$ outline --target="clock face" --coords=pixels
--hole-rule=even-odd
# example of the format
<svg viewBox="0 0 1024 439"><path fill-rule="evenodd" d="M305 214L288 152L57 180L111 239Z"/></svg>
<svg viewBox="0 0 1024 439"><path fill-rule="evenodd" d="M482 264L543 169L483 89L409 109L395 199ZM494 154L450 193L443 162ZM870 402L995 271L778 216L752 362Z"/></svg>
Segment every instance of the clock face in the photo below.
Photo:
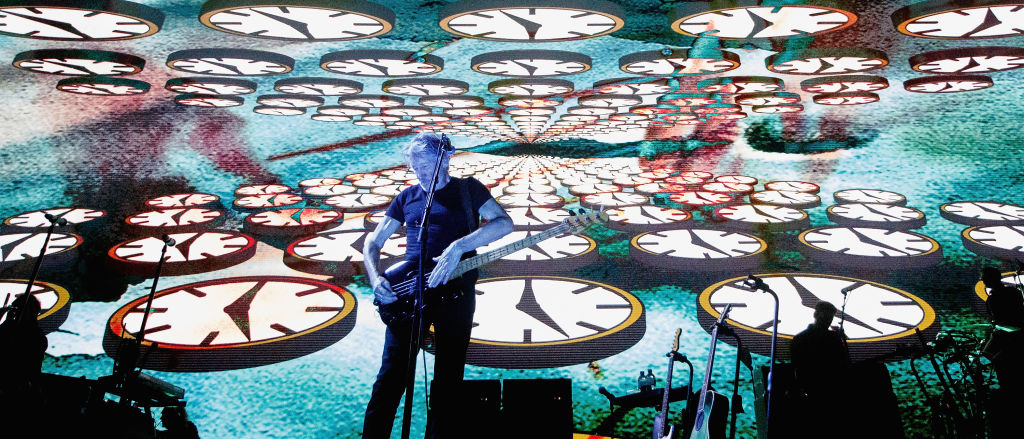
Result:
<svg viewBox="0 0 1024 439"><path fill-rule="evenodd" d="M703 229L674 229L648 232L635 236L630 243L630 257L649 265L684 271L750 270L758 266L761 254L767 249L767 244L759 238L745 233Z"/></svg>
<svg viewBox="0 0 1024 439"><path fill-rule="evenodd" d="M765 190L801 192L812 193L817 193L820 191L820 187L813 183L801 181L772 181L764 184Z"/></svg>
<svg viewBox="0 0 1024 439"><path fill-rule="evenodd" d="M346 117L359 116L368 114L368 110L364 108L340 106L322 106L317 110L321 114L336 116L348 116Z"/></svg>
<svg viewBox="0 0 1024 439"><path fill-rule="evenodd" d="M488 90L493 93L505 95L532 96L539 97L571 93L574 89L574 84L570 81L551 78L529 78L525 79L506 79L494 81L488 84Z"/></svg>
<svg viewBox="0 0 1024 439"><path fill-rule="evenodd" d="M266 184L264 185L247 185L237 188L234 193L237 196L264 195L280 194L291 191L291 188L287 186L278 184Z"/></svg>
<svg viewBox="0 0 1024 439"><path fill-rule="evenodd" d="M306 188L320 186L324 186L337 185L342 183L342 180L337 178L309 178L311 179L306 179L299 182L299 188Z"/></svg>
<svg viewBox="0 0 1024 439"><path fill-rule="evenodd" d="M934 240L926 236L912 232L863 227L823 227L808 230L800 234L799 239L808 251L810 257L821 262L858 267L866 269L919 268L930 266L941 262L942 258L941 246Z"/></svg>
<svg viewBox="0 0 1024 439"><path fill-rule="evenodd" d="M385 34L393 28L396 16L390 9L372 2L315 2L291 0L278 0L270 2L255 2L243 0L210 0L203 4L198 18L203 24L217 30L234 34L260 38L297 41L331 41L367 38Z"/></svg>
<svg viewBox="0 0 1024 439"><path fill-rule="evenodd" d="M623 95L601 94L594 94L596 95L585 96L578 98L578 103L583 106L612 108L638 105L643 102L643 99L635 95Z"/></svg>
<svg viewBox="0 0 1024 439"><path fill-rule="evenodd" d="M517 207L507 209L507 212L512 219L514 226L516 230L545 230L557 225L570 216L568 210L557 208L533 207Z"/></svg>
<svg viewBox="0 0 1024 439"><path fill-rule="evenodd" d="M301 77L299 78L287 78L279 80L275 82L274 89L282 93L296 95L323 96L341 96L362 93L363 87L361 83L354 81L336 78L323 78Z"/></svg>
<svg viewBox="0 0 1024 439"><path fill-rule="evenodd" d="M725 72L739 67L740 63L739 56L731 52L717 50L709 51L699 51L695 49L671 49L668 56L661 51L647 51L635 53L621 57L619 61L620 69L628 73L634 74L656 76L674 76L701 75Z"/></svg>
<svg viewBox="0 0 1024 439"><path fill-rule="evenodd" d="M687 191L692 189L692 186L662 182L654 182L650 183L639 185L634 188L635 192L647 195L652 195L662 193L673 193Z"/></svg>
<svg viewBox="0 0 1024 439"><path fill-rule="evenodd" d="M395 184L394 180L374 174L365 174L359 178L349 178L352 185L361 188L369 188L385 186Z"/></svg>
<svg viewBox="0 0 1024 439"><path fill-rule="evenodd" d="M771 231L796 230L809 226L809 217L804 211L786 207L750 204L740 204L718 209L714 212L714 216L720 220L725 221L724 225L730 227L746 230L759 231Z"/></svg>
<svg viewBox="0 0 1024 439"><path fill-rule="evenodd" d="M957 223L974 226L995 225L1024 225L1024 207L1007 203L984 201L962 201L958 202L947 203L940 206L940 213L943 218Z"/></svg>
<svg viewBox="0 0 1024 439"><path fill-rule="evenodd" d="M348 212L366 212L376 210L387 206L391 201L391 197L377 194L362 194L352 193L354 194L335 195L324 200L324 204L335 208L342 209Z"/></svg>
<svg viewBox="0 0 1024 439"><path fill-rule="evenodd" d="M733 202L734 198L730 195L726 193L721 193L702 191L684 191L670 195L670 200L680 204L689 209L694 209L706 207L726 205Z"/></svg>
<svg viewBox="0 0 1024 439"><path fill-rule="evenodd" d="M47 214L66 220L69 226L76 226L102 218L107 214L104 211L84 208L69 208L60 207L48 209L25 212L8 218L2 223L6 226L10 226L22 228L43 229L50 227L51 223L46 217Z"/></svg>
<svg viewBox="0 0 1024 439"><path fill-rule="evenodd" d="M543 183L528 183L524 184L515 184L509 185L503 188L503 192L506 194L524 194L529 193L548 194L552 194L556 192L556 188L550 185Z"/></svg>
<svg viewBox="0 0 1024 439"><path fill-rule="evenodd" d="M627 206L614 209L608 211L608 228L630 232L641 232L681 228L686 227L692 216L688 211L655 206L643 205L639 206Z"/></svg>
<svg viewBox="0 0 1024 439"><path fill-rule="evenodd" d="M326 229L342 217L339 211L310 208L287 208L285 209L272 210L253 214L246 217L244 226L255 234L283 236L299 236L317 233Z"/></svg>
<svg viewBox="0 0 1024 439"><path fill-rule="evenodd" d="M192 207L190 208L174 208L145 212L129 216L125 220L126 225L140 232L149 234L191 231L197 231L219 226L225 221L225 215L222 211Z"/></svg>
<svg viewBox="0 0 1024 439"><path fill-rule="evenodd" d="M980 74L1010 70L1024 67L1024 49L1016 47L1000 47L970 47L942 50L915 55L910 58L910 64L913 69L920 72L938 74Z"/></svg>
<svg viewBox="0 0 1024 439"><path fill-rule="evenodd" d="M39 256L46 237L46 233L9 233L0 235L0 267L10 269L12 265L29 261L35 261ZM78 254L78 247L82 242L82 238L76 234L53 233L45 248L42 268L53 270L62 270L76 261Z"/></svg>
<svg viewBox="0 0 1024 439"><path fill-rule="evenodd" d="M873 92L887 88L889 84L886 78L880 76L866 75L842 75L838 76L834 76L811 78L800 82L803 91L814 93L837 93L860 92Z"/></svg>
<svg viewBox="0 0 1024 439"><path fill-rule="evenodd" d="M705 93L683 93L679 94L672 94L663 96L658 98L659 104L672 105L680 107L689 107L716 104L719 100L712 95Z"/></svg>
<svg viewBox="0 0 1024 439"><path fill-rule="evenodd" d="M18 6L16 2L8 2L16 5L0 7L0 34L10 36L49 40L84 41L101 41L120 40L145 37L156 33L161 29L165 16L160 10L133 2L113 0L97 4L85 2L30 2L24 6Z"/></svg>
<svg viewBox="0 0 1024 439"><path fill-rule="evenodd" d="M474 56L471 62L472 69L480 73L503 76L524 77L540 77L565 75L581 73L590 69L593 60L588 56L573 52L549 50L515 50L486 53Z"/></svg>
<svg viewBox="0 0 1024 439"><path fill-rule="evenodd" d="M201 273L218 270L239 264L251 258L256 253L256 244L253 238L245 234L228 231L204 231L200 232L172 233L168 235L176 244L167 248L161 272L165 275L180 275ZM153 276L164 247L164 240L152 236L119 243L108 251L108 256L115 269L124 273L148 277Z"/></svg>
<svg viewBox="0 0 1024 439"><path fill-rule="evenodd" d="M351 185L337 184L330 185L310 187L303 190L303 195L314 198L324 198L339 195L350 194L356 192L357 188Z"/></svg>
<svg viewBox="0 0 1024 439"><path fill-rule="evenodd" d="M369 77L406 77L428 75L440 72L443 68L443 60L436 56L427 54L423 55L418 55L414 53L394 50L349 50L329 53L321 57L321 67L325 70L335 73Z"/></svg>
<svg viewBox="0 0 1024 439"><path fill-rule="evenodd" d="M148 206L161 209L166 208L191 207L212 207L219 204L220 197L211 194L201 193L186 193L182 194L175 194L162 196L150 199L144 203Z"/></svg>
<svg viewBox="0 0 1024 439"><path fill-rule="evenodd" d="M465 93L469 90L469 86L466 82L455 80L441 79L417 78L415 79L398 79L385 81L382 86L382 90L388 93L412 96L443 96L460 95Z"/></svg>
<svg viewBox="0 0 1024 439"><path fill-rule="evenodd" d="M29 293L40 302L40 311L36 318L39 326L44 335L57 330L66 319L70 309L70 294L66 289L56 284L35 280ZM28 281L20 279L0 279L0 298L3 298L3 303L10 305L18 298L23 295L28 287ZM8 312L0 316L0 323L6 322Z"/></svg>
<svg viewBox="0 0 1024 439"><path fill-rule="evenodd" d="M863 72L885 67L888 63L888 58L885 53L873 49L861 48L812 48L808 49L783 52L767 57L765 62L768 70L778 73L805 75L830 75Z"/></svg>
<svg viewBox="0 0 1024 439"><path fill-rule="evenodd" d="M45 49L22 52L16 55L12 64L17 68L33 72L59 75L78 76L92 76L96 75L111 76L130 75L142 71L145 65L145 60L137 56L114 52L95 50L61 49Z"/></svg>
<svg viewBox="0 0 1024 439"><path fill-rule="evenodd" d="M457 116L467 116L488 115L494 113L494 110L488 107L478 106L474 107L446 107L443 111L446 115ZM457 100L451 100L447 101L430 101L445 105L458 105L463 101ZM423 104L422 99L419 104Z"/></svg>
<svg viewBox="0 0 1024 439"><path fill-rule="evenodd" d="M589 237L578 235L567 234L548 239L505 256L483 268L489 273L517 273L540 274L570 271L593 263L598 259L597 244ZM498 240L477 249L481 254L543 232L539 231L513 231Z"/></svg>
<svg viewBox="0 0 1024 439"><path fill-rule="evenodd" d="M506 207L538 207L557 208L565 205L565 200L560 196L552 194L541 194L527 193L525 194L508 194L499 196L495 198L498 203Z"/></svg>
<svg viewBox="0 0 1024 439"><path fill-rule="evenodd" d="M615 108L601 107L575 106L577 107L570 107L565 111L569 114L578 115L587 115L600 116L614 114L618 111ZM635 99L631 99L627 102L635 102ZM636 104L627 104L631 106Z"/></svg>
<svg viewBox="0 0 1024 439"><path fill-rule="evenodd" d="M851 25L857 21L857 16L851 11L835 7L826 7L813 4L804 5L797 2L791 5L761 5L721 8L702 3L684 3L676 8L671 26L672 30L687 35L697 37L705 33L721 39L736 39L740 40L770 38L785 38L795 36L805 37L842 29Z"/></svg>
<svg viewBox="0 0 1024 439"><path fill-rule="evenodd" d="M624 187L635 187L640 185L652 183L651 179L646 178L635 175L620 175L625 172L620 170L617 175L613 174L609 176L614 184ZM598 174L601 178L606 177L602 174Z"/></svg>
<svg viewBox="0 0 1024 439"><path fill-rule="evenodd" d="M93 77L81 78L77 77L61 79L56 86L57 90L70 93L97 96L126 96L142 94L148 92L151 84L141 81L119 78Z"/></svg>
<svg viewBox="0 0 1024 439"><path fill-rule="evenodd" d="M750 106L756 105L760 106L769 105L774 105L791 104L800 102L800 97L798 94L785 92L771 92L767 93L751 93L737 94L735 97L735 104Z"/></svg>
<svg viewBox="0 0 1024 439"><path fill-rule="evenodd" d="M211 95L238 95L249 94L255 92L257 88L257 83L253 81L233 78L219 78L215 77L211 78L199 77L184 77L182 78L172 78L167 81L165 85L166 89L177 93L188 94Z"/></svg>
<svg viewBox="0 0 1024 439"><path fill-rule="evenodd" d="M670 84L668 78L656 78L642 77L640 78L616 78L595 82L593 88L598 93L605 94L628 95L647 95L671 93L678 88Z"/></svg>
<svg viewBox="0 0 1024 439"><path fill-rule="evenodd" d="M329 346L345 336L355 324L356 297L342 287L311 279L279 276L254 276L213 280L183 285L156 292L141 349L147 352L139 366L149 369L182 372L197 372L245 368L275 363L302 356ZM112 315L108 322L103 344L107 354L114 355L123 338L133 342L139 331L147 300L144 296L122 307Z"/></svg>
<svg viewBox="0 0 1024 439"><path fill-rule="evenodd" d="M301 95L273 94L271 95L263 95L258 97L257 102L262 105L273 107L298 108L302 108L319 106L324 104L323 98L318 96Z"/></svg>
<svg viewBox="0 0 1024 439"><path fill-rule="evenodd" d="M284 193L286 194L278 194L256 195L246 196L237 198L233 203L234 206L246 209L265 209L297 205L306 201L299 195Z"/></svg>
<svg viewBox="0 0 1024 439"><path fill-rule="evenodd" d="M284 74L290 72L294 66L294 60L287 56L271 52L243 49L216 49L190 49L174 52L169 55L166 64L172 69L191 73L221 76L263 76Z"/></svg>
<svg viewBox="0 0 1024 439"><path fill-rule="evenodd" d="M1024 260L1024 226L1014 226L1001 225L997 226L974 226L966 229L960 234L965 248L979 255L1013 261Z"/></svg>
<svg viewBox="0 0 1024 439"><path fill-rule="evenodd" d="M364 272L363 261L363 247L366 237L371 233L366 230L351 230L319 234L313 236L302 238L289 244L285 251L284 264L296 270L309 273L329 275L338 277L349 276ZM405 254L406 242L406 237L402 235L394 235L389 237L381 249L380 254L382 261L401 257Z"/></svg>
<svg viewBox="0 0 1024 439"><path fill-rule="evenodd" d="M218 96L201 94L185 93L175 97L174 100L177 104L200 107L221 108L240 106L244 104L244 99L238 96L224 95Z"/></svg>
<svg viewBox="0 0 1024 439"><path fill-rule="evenodd" d="M565 7L549 7L539 6L534 2L504 2L498 7L485 1L456 2L445 6L441 12L440 27L446 31L460 36L495 41L522 42L565 41L596 37L614 32L624 26L623 10L611 1L574 1Z"/></svg>
<svg viewBox="0 0 1024 439"><path fill-rule="evenodd" d="M396 107L404 104L404 99L385 95L375 95L362 94L358 95L350 95L339 98L339 102L342 106L362 108L377 108Z"/></svg>
<svg viewBox="0 0 1024 439"><path fill-rule="evenodd" d="M595 183L584 183L582 184L576 185L569 187L569 193L576 196L583 196L593 194L608 192L621 192L621 187L615 184Z"/></svg>
<svg viewBox="0 0 1024 439"><path fill-rule="evenodd" d="M934 331L935 312L925 301L904 291L870 281L824 274L774 273L758 275L779 297L778 342L777 352L788 356L788 344L796 334L806 329L813 321L814 308L818 302L826 301L841 308L843 301L843 288L850 288L845 310L844 331L849 338L850 359L855 361L868 359L889 353L899 346L916 342L916 329L928 334ZM771 295L753 291L744 286L745 276L725 280L708 287L698 297L698 319L710 326L720 315L720 310L729 304L733 305L728 320L729 326L736 330L745 347L758 354L768 355L771 349L771 331L773 327L775 303ZM833 326L838 326L840 316L836 315Z"/></svg>
<svg viewBox="0 0 1024 439"><path fill-rule="evenodd" d="M749 184L716 182L706 183L700 186L700 191L723 193L738 195L743 195L752 193L754 191L754 187Z"/></svg>
<svg viewBox="0 0 1024 439"><path fill-rule="evenodd" d="M554 107L562 104L563 102L561 98L553 97L539 97L523 96L510 95L499 98L498 103L499 105L507 107L525 107L529 108L536 107Z"/></svg>
<svg viewBox="0 0 1024 439"><path fill-rule="evenodd" d="M849 189L838 191L833 194L836 203L868 203L898 205L905 205L907 200L903 195L893 192L881 190L869 189Z"/></svg>
<svg viewBox="0 0 1024 439"><path fill-rule="evenodd" d="M425 97L419 99L419 104L430 107L447 108L471 108L480 106L484 103L484 99L474 96L449 96L447 97Z"/></svg>
<svg viewBox="0 0 1024 439"><path fill-rule="evenodd" d="M747 176L739 175L722 175L714 178L715 182L727 183L731 183L751 185L757 184L758 180L757 178Z"/></svg>
<svg viewBox="0 0 1024 439"><path fill-rule="evenodd" d="M921 93L953 93L979 90L991 87L995 84L990 77L979 75L957 75L955 76L933 76L909 79L904 82L904 87L907 91Z"/></svg>
<svg viewBox="0 0 1024 439"><path fill-rule="evenodd" d="M759 93L781 91L784 86L784 82L780 79L772 77L752 76L738 76L734 77L719 77L702 80L697 83L697 88L700 93Z"/></svg>
<svg viewBox="0 0 1024 439"><path fill-rule="evenodd" d="M813 96L813 100L816 104L825 105L836 105L840 106L847 105L860 105L878 102L880 98L877 94L866 92L850 92L848 93L834 93L822 94Z"/></svg>
<svg viewBox="0 0 1024 439"><path fill-rule="evenodd" d="M891 16L893 24L899 32L915 37L945 39L978 39L1010 37L1024 35L1024 30L1019 29L1018 23L1024 15L1019 2L1013 1L1004 1L994 2L979 0L958 1L938 0L926 0L896 10Z"/></svg>
<svg viewBox="0 0 1024 439"><path fill-rule="evenodd" d="M468 364L490 367L509 368L550 368L595 361L626 350L642 338L646 328L643 304L636 298L627 292L611 286L581 279L541 276L516 276L481 279L476 286L476 309L467 360Z"/></svg>
<svg viewBox="0 0 1024 439"><path fill-rule="evenodd" d="M580 204L587 209L602 210L605 208L615 208L629 206L635 206L649 203L649 196L636 193L612 192L606 192L587 195L580 198Z"/></svg>
<svg viewBox="0 0 1024 439"><path fill-rule="evenodd" d="M827 210L827 215L830 220L840 225L852 227L872 227L896 230L905 230L923 227L926 223L926 218L923 212L916 209L893 205L866 203L847 203L830 206Z"/></svg>
<svg viewBox="0 0 1024 439"><path fill-rule="evenodd" d="M506 111L506 114L526 116L544 116L552 114L556 111L550 108L518 108ZM530 125L531 123L520 120L516 120L518 125ZM545 123L532 123L532 124L541 126Z"/></svg>

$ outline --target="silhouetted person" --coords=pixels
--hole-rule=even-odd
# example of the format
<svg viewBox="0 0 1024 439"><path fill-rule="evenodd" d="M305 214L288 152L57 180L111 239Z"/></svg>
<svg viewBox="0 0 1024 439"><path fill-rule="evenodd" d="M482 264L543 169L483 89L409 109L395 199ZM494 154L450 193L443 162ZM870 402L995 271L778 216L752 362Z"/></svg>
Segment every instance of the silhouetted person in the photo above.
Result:
<svg viewBox="0 0 1024 439"><path fill-rule="evenodd" d="M187 413L184 407L173 406L163 407L161 414L161 422L165 430L157 431L157 439L199 439L197 428L188 418Z"/></svg>
<svg viewBox="0 0 1024 439"><path fill-rule="evenodd" d="M994 392L989 410L992 428L992 438L1019 437L1019 417L1024 409L1024 404L1021 400L1024 389L1024 324L1024 297L1019 290L1003 283L1000 271L992 267L985 267L981 273L981 280L989 291L989 297L986 303L990 317L995 327L984 351L986 355L992 362L1000 388Z"/></svg>
<svg viewBox="0 0 1024 439"><path fill-rule="evenodd" d="M798 386L805 396L805 403L800 420L802 435L797 437L845 437L843 421L846 413L845 406L845 384L848 377L849 359L843 335L830 328L836 313L836 307L830 303L822 301L815 306L814 323L794 337L790 347L792 362Z"/></svg>
<svg viewBox="0 0 1024 439"><path fill-rule="evenodd" d="M13 422L27 422L31 425L32 420L39 416L42 396L38 388L38 380L45 351L48 345L47 339L40 328L37 320L41 307L38 299L30 295L26 300L19 296L7 312L5 321L0 324L0 349L3 353L0 363L0 414Z"/></svg>

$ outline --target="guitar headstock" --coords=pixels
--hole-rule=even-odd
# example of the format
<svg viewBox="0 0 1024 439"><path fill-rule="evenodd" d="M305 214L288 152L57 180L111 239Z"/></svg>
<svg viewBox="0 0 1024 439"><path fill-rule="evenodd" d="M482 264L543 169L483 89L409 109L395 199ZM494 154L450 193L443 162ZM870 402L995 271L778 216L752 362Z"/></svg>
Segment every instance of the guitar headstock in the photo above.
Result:
<svg viewBox="0 0 1024 439"><path fill-rule="evenodd" d="M678 351L679 347L680 340L681 334L681 328L677 328L675 332L675 335L673 344L672 351Z"/></svg>
<svg viewBox="0 0 1024 439"><path fill-rule="evenodd" d="M580 209L576 212L574 212L570 209L569 211L571 216L563 220L563 223L569 227L569 233L576 234L583 232L587 228L594 224L606 222L608 219L608 215L602 211L587 211L584 209Z"/></svg>

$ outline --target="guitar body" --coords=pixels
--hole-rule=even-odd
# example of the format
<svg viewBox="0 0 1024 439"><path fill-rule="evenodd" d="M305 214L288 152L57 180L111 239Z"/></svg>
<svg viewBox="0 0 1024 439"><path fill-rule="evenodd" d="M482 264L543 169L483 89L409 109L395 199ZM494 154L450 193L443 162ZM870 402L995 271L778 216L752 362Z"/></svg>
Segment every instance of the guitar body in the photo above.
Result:
<svg viewBox="0 0 1024 439"><path fill-rule="evenodd" d="M410 321L413 317L415 294L415 281L418 271L415 263L411 261L402 261L390 267L383 273L383 277L388 281L396 295L397 300L389 304L378 304L378 310L382 321L389 326ZM428 288L424 293L425 306L445 300L452 300L461 296L461 289L449 289L443 294L438 294L441 287L433 289ZM457 279L450 279L446 284L458 283ZM401 285L407 286L405 288L397 287Z"/></svg>
<svg viewBox="0 0 1024 439"><path fill-rule="evenodd" d="M653 435L654 439L674 439L674 426L668 426L668 430L666 433L665 428L667 424L667 420L659 414L655 418L655 422L653 431Z"/></svg>
<svg viewBox="0 0 1024 439"><path fill-rule="evenodd" d="M699 429L695 428L690 431L689 439L699 438L722 439L726 438L726 428L728 423L729 401L728 396L710 390L706 392L705 405L701 407L703 414ZM699 393L693 393L688 403L695 407L700 403ZM696 417L691 411L691 416L688 420L691 425L696 425Z"/></svg>
<svg viewBox="0 0 1024 439"><path fill-rule="evenodd" d="M706 391L704 398L704 406L698 408L693 430L690 435L690 439L711 439L711 435L710 431L712 414L715 413L713 409L717 395L712 391Z"/></svg>

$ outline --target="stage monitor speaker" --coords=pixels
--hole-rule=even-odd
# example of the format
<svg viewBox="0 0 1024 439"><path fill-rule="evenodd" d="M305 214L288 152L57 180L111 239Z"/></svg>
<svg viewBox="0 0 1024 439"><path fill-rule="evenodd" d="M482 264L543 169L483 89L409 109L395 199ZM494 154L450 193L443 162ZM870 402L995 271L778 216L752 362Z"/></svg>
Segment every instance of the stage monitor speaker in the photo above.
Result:
<svg viewBox="0 0 1024 439"><path fill-rule="evenodd" d="M467 431L494 431L500 423L501 391L501 382L495 378L485 380L464 380L462 388L462 394L458 403L458 414L460 430Z"/></svg>
<svg viewBox="0 0 1024 439"><path fill-rule="evenodd" d="M502 404L502 415L506 436L511 438L525 437L542 439L551 438L563 439L571 437L573 424L572 401L572 385L570 379L507 379L503 381Z"/></svg>

